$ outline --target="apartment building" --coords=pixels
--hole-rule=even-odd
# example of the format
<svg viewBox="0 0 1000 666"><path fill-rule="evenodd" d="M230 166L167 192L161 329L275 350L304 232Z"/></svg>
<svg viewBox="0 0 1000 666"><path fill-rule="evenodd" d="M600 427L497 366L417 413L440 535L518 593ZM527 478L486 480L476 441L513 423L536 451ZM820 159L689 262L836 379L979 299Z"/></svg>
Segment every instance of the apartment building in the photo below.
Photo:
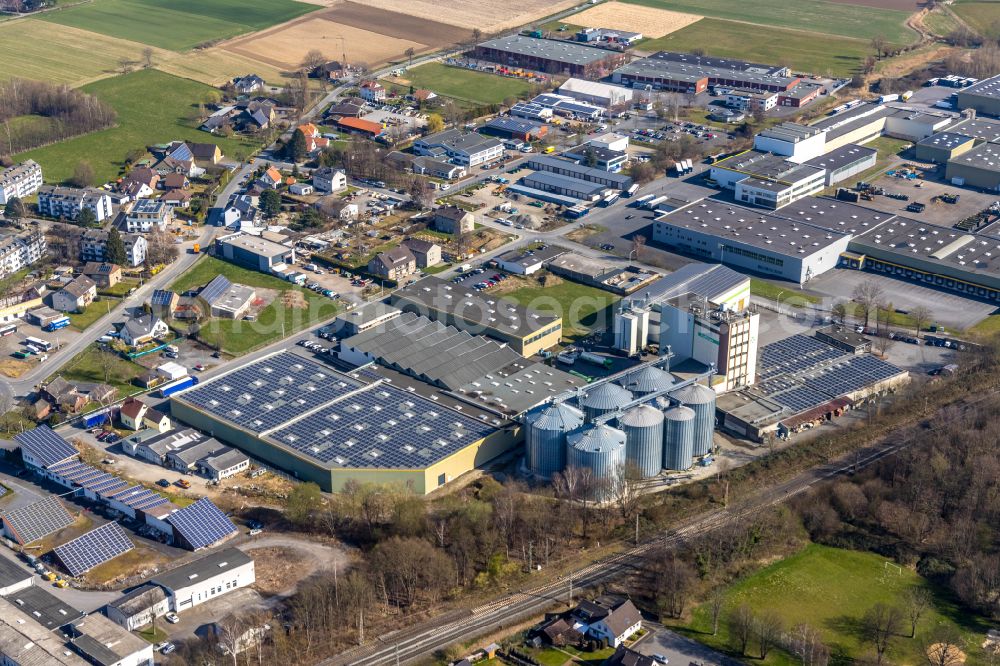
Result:
<svg viewBox="0 0 1000 666"><path fill-rule="evenodd" d="M81 240L81 260L85 262L104 262L107 258L107 247L108 231L93 229L85 232ZM146 258L148 246L146 238L139 234L124 234L122 238L125 248L127 266L135 267L143 264Z"/></svg>
<svg viewBox="0 0 1000 666"><path fill-rule="evenodd" d="M112 216L112 202L110 196L104 191L91 188L84 189L52 186L44 185L38 188L38 210L40 215L52 218L75 220L85 208L91 210L99 223Z"/></svg>
<svg viewBox="0 0 1000 666"><path fill-rule="evenodd" d="M0 172L0 204L5 204L12 198L23 198L34 194L43 183L42 168L32 160L27 160Z"/></svg>
<svg viewBox="0 0 1000 666"><path fill-rule="evenodd" d="M126 215L125 220L126 232L131 233L147 233L154 230L161 231L165 230L167 225L171 218L171 208L163 200L141 199L135 203L131 210Z"/></svg>

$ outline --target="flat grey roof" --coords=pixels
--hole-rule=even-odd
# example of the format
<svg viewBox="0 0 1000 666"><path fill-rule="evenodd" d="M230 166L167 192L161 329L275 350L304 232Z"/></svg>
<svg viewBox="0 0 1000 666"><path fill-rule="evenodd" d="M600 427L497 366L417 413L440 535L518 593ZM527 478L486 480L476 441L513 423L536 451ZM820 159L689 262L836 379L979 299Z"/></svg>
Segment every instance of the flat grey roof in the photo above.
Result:
<svg viewBox="0 0 1000 666"><path fill-rule="evenodd" d="M243 249L259 256L274 257L283 255L291 251L291 248L285 246L250 234L242 233L224 236L217 240L223 243L227 244Z"/></svg>
<svg viewBox="0 0 1000 666"><path fill-rule="evenodd" d="M636 60L616 70L616 74L644 76L669 80L692 82L707 78L712 79L736 79L746 83L773 85L786 87L797 81L794 77L779 76L773 73L785 69L766 65L756 65L740 61L696 56L669 52L659 52L645 58Z"/></svg>
<svg viewBox="0 0 1000 666"><path fill-rule="evenodd" d="M614 52L582 45L577 43L563 40L551 40L515 35L511 35L486 41L477 46L504 51L518 55L547 59L569 64L584 65L600 61L615 55Z"/></svg>
<svg viewBox="0 0 1000 666"><path fill-rule="evenodd" d="M762 131L757 135L763 137L792 142L798 142L821 133L819 128L789 122L785 122Z"/></svg>
<svg viewBox="0 0 1000 666"><path fill-rule="evenodd" d="M824 168L810 165L791 162L787 158L769 153L756 150L749 150L743 153L727 158L712 166L744 174L753 178L765 180L772 180L789 186L813 177Z"/></svg>
<svg viewBox="0 0 1000 666"><path fill-rule="evenodd" d="M960 91L963 94L979 95L991 98L1000 98L1000 74L987 79L982 80Z"/></svg>
<svg viewBox="0 0 1000 666"><path fill-rule="evenodd" d="M1000 121L981 117L964 121L950 127L948 131L973 137L982 140L993 142L1000 140Z"/></svg>
<svg viewBox="0 0 1000 666"><path fill-rule="evenodd" d="M472 332L486 332L487 327L503 333L523 337L546 328L559 321L559 317L530 310L512 300L481 295L467 288L431 276L397 290L392 296L395 306L407 309L405 305L409 304L419 313L442 312L461 319L466 325L461 328Z"/></svg>
<svg viewBox="0 0 1000 666"><path fill-rule="evenodd" d="M542 247L519 249L515 249L498 256L496 260L508 263L514 263L525 267L545 262L565 252L564 248L553 245L547 245L543 249Z"/></svg>
<svg viewBox="0 0 1000 666"><path fill-rule="evenodd" d="M735 204L714 200L706 200L677 209L658 218L657 222L689 229L696 232L760 248L776 254L799 258L811 254L843 238L846 234L829 231L813 225L792 220L764 209L743 207Z"/></svg>
<svg viewBox="0 0 1000 666"><path fill-rule="evenodd" d="M464 132L458 129L450 129L417 139L416 143L420 143L429 146L445 146L450 149L472 154L500 146L501 144L496 138L484 136L474 132Z"/></svg>
<svg viewBox="0 0 1000 666"><path fill-rule="evenodd" d="M75 646L86 654L100 660L103 666L113 666L131 655L149 648L149 643L128 631L106 617L98 613L93 613L74 623L74 629L82 635L72 640Z"/></svg>
<svg viewBox="0 0 1000 666"><path fill-rule="evenodd" d="M33 585L6 596L6 600L14 604L23 612L48 629L53 630L81 618L84 614L40 587Z"/></svg>
<svg viewBox="0 0 1000 666"><path fill-rule="evenodd" d="M659 302L683 295L689 294L702 298L713 299L735 289L748 282L750 278L721 264L692 263L684 266L648 286L642 293L649 295L650 302Z"/></svg>
<svg viewBox="0 0 1000 666"><path fill-rule="evenodd" d="M877 150L854 144L847 144L825 154L804 162L810 166L823 168L830 172L834 172L877 155Z"/></svg>
<svg viewBox="0 0 1000 666"><path fill-rule="evenodd" d="M7 587L33 578L33 573L20 564L4 556L0 556L0 588Z"/></svg>
<svg viewBox="0 0 1000 666"><path fill-rule="evenodd" d="M918 142L917 145L950 150L975 140L975 138L961 133L950 131L946 131L937 133Z"/></svg>
<svg viewBox="0 0 1000 666"><path fill-rule="evenodd" d="M838 324L833 324L816 330L816 334L822 334L855 347L861 347L871 342L870 339L859 333L852 327Z"/></svg>
<svg viewBox="0 0 1000 666"><path fill-rule="evenodd" d="M802 222L834 232L855 234L864 232L894 218L894 214L827 197L818 197L810 196L792 202L773 214L778 217L793 221Z"/></svg>
<svg viewBox="0 0 1000 666"><path fill-rule="evenodd" d="M524 176L521 182L530 187L546 186L561 188L580 194L585 197L595 195L609 188L609 185L600 184L547 171L536 171L531 174Z"/></svg>
<svg viewBox="0 0 1000 666"><path fill-rule="evenodd" d="M583 180L601 180L609 183L613 186L624 188L632 184L632 178L624 174L611 173L603 170L576 163L573 161L549 155L537 155L526 160L529 168L544 170L553 169L567 170Z"/></svg>
<svg viewBox="0 0 1000 666"><path fill-rule="evenodd" d="M498 410L509 415L520 414L535 406L568 390L582 386L587 382L581 378L559 369L540 363L521 359L494 372L486 374L459 388L457 393L488 408Z"/></svg>
<svg viewBox="0 0 1000 666"><path fill-rule="evenodd" d="M970 166L991 171L1000 173L1000 143L988 143L983 143L960 155L951 158L948 162L964 166Z"/></svg>
<svg viewBox="0 0 1000 666"><path fill-rule="evenodd" d="M231 547L210 553L193 561L161 574L153 576L150 580L174 592L224 572L229 571L254 561L251 557L236 547Z"/></svg>

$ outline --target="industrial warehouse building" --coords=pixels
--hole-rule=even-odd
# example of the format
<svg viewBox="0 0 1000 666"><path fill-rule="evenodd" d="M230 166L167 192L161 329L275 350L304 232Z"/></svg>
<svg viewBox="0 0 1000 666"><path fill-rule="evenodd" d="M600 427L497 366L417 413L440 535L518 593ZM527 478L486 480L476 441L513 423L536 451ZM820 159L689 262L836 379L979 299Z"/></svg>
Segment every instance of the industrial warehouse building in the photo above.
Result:
<svg viewBox="0 0 1000 666"><path fill-rule="evenodd" d="M980 141L991 142L996 143L1000 142L1000 120L991 119L989 118L978 117L971 119L965 120L949 128L949 131L972 137Z"/></svg>
<svg viewBox="0 0 1000 666"><path fill-rule="evenodd" d="M805 165L826 170L824 185L829 186L836 184L856 175L864 172L876 165L877 157L877 150L854 144L846 144L825 154L806 161Z"/></svg>
<svg viewBox="0 0 1000 666"><path fill-rule="evenodd" d="M505 452L516 443L516 428L497 414L454 399L419 381L407 383L402 375L385 376L366 368L350 374L340 373L324 363L285 350L234 368L171 397L173 417L207 432L304 481L312 481L328 492L339 491L347 481L402 484L423 495Z"/></svg>
<svg viewBox="0 0 1000 666"><path fill-rule="evenodd" d="M475 47L473 57L509 66L519 67L551 74L565 73L572 76L590 79L601 79L625 62L626 55L622 52L596 48L562 40L552 40L516 35L511 35L490 40L479 44Z"/></svg>
<svg viewBox="0 0 1000 666"><path fill-rule="evenodd" d="M273 267L280 264L290 264L295 262L295 252L293 248L254 235L241 232L218 237L215 242L217 256L244 267L263 272L270 272Z"/></svg>
<svg viewBox="0 0 1000 666"><path fill-rule="evenodd" d="M918 142L939 132L952 123L953 117L947 114L924 111L917 111L904 107L886 105L875 102L868 102L823 119L811 125L811 128L822 130L825 134L826 152L850 144L862 144L884 135L914 142Z"/></svg>
<svg viewBox="0 0 1000 666"><path fill-rule="evenodd" d="M777 155L756 150L749 150L718 162L711 167L710 177L722 188L734 190L736 200L742 203L774 210L802 198L820 191L826 186L826 169L819 167L796 163Z"/></svg>
<svg viewBox="0 0 1000 666"><path fill-rule="evenodd" d="M973 85L958 91L957 105L960 110L973 109L978 113L993 116L1000 116L1000 74L991 78L980 81Z"/></svg>
<svg viewBox="0 0 1000 666"><path fill-rule="evenodd" d="M418 314L468 332L485 335L504 342L521 355L527 357L556 345L561 341L562 327L561 317L544 314L531 310L510 300L480 295L464 287L431 276L393 292L391 299L392 305L402 310Z"/></svg>
<svg viewBox="0 0 1000 666"><path fill-rule="evenodd" d="M606 190L606 186L572 177L545 171L538 171L520 179L519 183L525 187L535 190L552 193L568 199L574 199L579 201L596 202Z"/></svg>
<svg viewBox="0 0 1000 666"><path fill-rule="evenodd" d="M585 166L569 160L547 155L540 155L529 158L522 166L542 172L548 172L599 185L605 188L613 188L619 190L627 190L633 183L632 178L623 174L611 173L603 169Z"/></svg>
<svg viewBox="0 0 1000 666"><path fill-rule="evenodd" d="M566 95L583 102L606 108L628 106L633 100L633 91L629 88L575 78L569 78L558 89L559 94Z"/></svg>
<svg viewBox="0 0 1000 666"><path fill-rule="evenodd" d="M1000 191L1000 143L984 143L949 160L946 167L946 178L956 185L974 187L992 191Z"/></svg>
<svg viewBox="0 0 1000 666"><path fill-rule="evenodd" d="M915 146L915 156L919 160L941 164L946 163L950 160L971 150L976 144L976 138L956 131L945 131L933 135L918 142Z"/></svg>
<svg viewBox="0 0 1000 666"><path fill-rule="evenodd" d="M646 58L635 60L615 71L612 77L612 82L635 87L650 85L653 89L696 93L705 92L711 85L762 91L782 92L790 90L800 83L800 79L789 75L788 67L767 65L729 59L703 56L686 53L661 51Z"/></svg>
<svg viewBox="0 0 1000 666"><path fill-rule="evenodd" d="M814 127L805 126L795 123L786 122L759 132L754 139L754 149L763 152L767 152L786 157L793 162L800 163L821 155L826 151L826 139L822 130Z"/></svg>

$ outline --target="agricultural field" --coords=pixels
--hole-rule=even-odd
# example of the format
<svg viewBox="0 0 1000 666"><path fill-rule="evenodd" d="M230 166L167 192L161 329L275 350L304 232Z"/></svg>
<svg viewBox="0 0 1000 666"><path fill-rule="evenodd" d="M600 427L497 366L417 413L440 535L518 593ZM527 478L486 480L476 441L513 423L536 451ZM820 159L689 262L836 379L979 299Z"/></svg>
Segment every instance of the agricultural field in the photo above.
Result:
<svg viewBox="0 0 1000 666"><path fill-rule="evenodd" d="M880 35L893 44L907 44L916 40L917 35L903 25L909 12L818 0L798 0L794 3L776 2L772 0L743 0L737 3L726 0L623 0L628 3L777 28L781 28L867 40ZM756 27L750 29L743 27L744 39L752 39L762 45L772 47L776 44L758 34ZM714 42L702 42L701 47L710 46ZM821 42L814 47L817 51L823 48ZM764 62L774 62L773 58Z"/></svg>
<svg viewBox="0 0 1000 666"><path fill-rule="evenodd" d="M1000 3L987 1L978 1L974 2L957 2L950 8L973 29L983 37L989 39L1000 39Z"/></svg>
<svg viewBox="0 0 1000 666"><path fill-rule="evenodd" d="M118 176L125 156L129 151L176 139L213 142L219 145L224 154L231 156L250 152L251 147L238 137L228 138L210 135L197 129L194 119L197 105L212 89L206 85L151 69L99 81L85 86L82 90L93 94L114 107L118 114L118 126L102 130L16 155L15 160L34 159L41 165L47 182L58 183L67 180L72 174L76 164L82 160L89 161L99 182L112 180Z"/></svg>
<svg viewBox="0 0 1000 666"><path fill-rule="evenodd" d="M119 73L119 59L140 60L144 44L111 37L76 28L41 21L33 17L0 23L0 59L5 64L0 70L0 80L17 77L77 86ZM154 48L154 61L173 54Z"/></svg>
<svg viewBox="0 0 1000 666"><path fill-rule="evenodd" d="M532 85L525 80L448 66L438 63L430 63L407 70L403 77L390 79L395 83L420 89L428 89L440 95L481 104L492 104L499 103L509 97L519 98L528 95Z"/></svg>
<svg viewBox="0 0 1000 666"><path fill-rule="evenodd" d="M644 41L640 48L645 51L669 50L678 51L689 51L700 48L710 55L748 60L757 62L786 64L796 71L842 77L852 75L872 51L869 42L864 40L760 26L755 26L751 29L745 24L734 21L707 18L660 39Z"/></svg>
<svg viewBox="0 0 1000 666"><path fill-rule="evenodd" d="M922 8L924 4L921 0L829 0L841 4L858 5L868 7L915 12Z"/></svg>
<svg viewBox="0 0 1000 666"><path fill-rule="evenodd" d="M979 643L989 626L970 614L961 610L942 590L935 588L913 571L898 566L875 554L811 545L803 550L735 583L726 591L725 613L745 603L756 612L774 612L788 629L804 622L819 631L835 662L845 662L863 657L871 649L861 630L860 622L865 612L877 603L902 606L906 592L913 588L924 588L933 594L933 602L919 623L916 638L910 638L908 622L902 636L894 636L887 658L894 663L914 664L928 661L922 653L921 637L937 627L953 627L967 638L970 645ZM721 623L718 635L713 636L710 610L704 606L695 609L690 623L675 628L699 641L723 650L732 650L732 644L725 622ZM770 666L789 666L800 663L799 658L777 649L758 663Z"/></svg>
<svg viewBox="0 0 1000 666"><path fill-rule="evenodd" d="M44 13L41 20L83 29L106 35L176 51L187 50L199 45L264 29L290 20L314 10L316 6L291 0L213 0L209 3L198 0L175 0L167 5L157 0L95 0L90 3L82 4L60 11Z"/></svg>
<svg viewBox="0 0 1000 666"><path fill-rule="evenodd" d="M505 2L484 3L479 0L453 0L447 4L447 10L442 12L442 5L434 0L369 0L364 4L377 8L444 22L471 30L476 29L493 33L531 23L579 4L577 0L562 0L555 2L548 0L509 0Z"/></svg>
<svg viewBox="0 0 1000 666"><path fill-rule="evenodd" d="M281 86L288 84L286 69L242 55L230 52L221 47L212 47L207 49L198 49L182 55L172 53L172 57L162 60L154 60L154 66L160 70L176 76L187 78L212 86L220 86L237 77L252 72L260 76L269 84Z"/></svg>
<svg viewBox="0 0 1000 666"><path fill-rule="evenodd" d="M580 13L569 16L567 20L578 26L601 28L608 28L641 33L647 37L659 38L684 28L702 19L702 15L684 13L612 0L592 7Z"/></svg>

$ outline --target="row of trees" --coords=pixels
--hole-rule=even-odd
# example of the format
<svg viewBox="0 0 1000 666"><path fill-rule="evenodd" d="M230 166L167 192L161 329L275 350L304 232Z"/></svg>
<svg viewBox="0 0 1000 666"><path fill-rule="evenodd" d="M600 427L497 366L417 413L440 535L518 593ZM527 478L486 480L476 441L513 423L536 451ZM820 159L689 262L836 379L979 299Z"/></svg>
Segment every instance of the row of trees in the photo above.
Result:
<svg viewBox="0 0 1000 666"><path fill-rule="evenodd" d="M0 84L0 122L3 126L0 151L11 154L70 137L113 126L118 118L113 108L96 97L66 86L14 78ZM46 122L31 122L11 123L13 119L24 116L39 116L45 118Z"/></svg>

